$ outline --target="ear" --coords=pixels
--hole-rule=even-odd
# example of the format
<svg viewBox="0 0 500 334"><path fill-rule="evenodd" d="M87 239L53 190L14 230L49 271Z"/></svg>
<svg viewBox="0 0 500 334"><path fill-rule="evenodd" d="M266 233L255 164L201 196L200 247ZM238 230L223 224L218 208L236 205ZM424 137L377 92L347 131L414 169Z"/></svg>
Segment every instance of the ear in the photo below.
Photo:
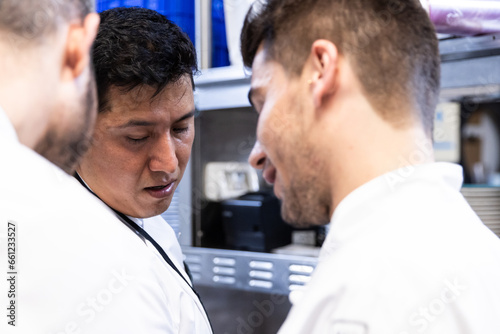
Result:
<svg viewBox="0 0 500 334"><path fill-rule="evenodd" d="M320 107L324 99L334 93L336 87L338 64L338 60L339 60L337 47L331 41L320 39L322 40L316 40L312 45L310 58L312 62L312 76L310 84L312 85L312 91L314 104L316 108Z"/></svg>
<svg viewBox="0 0 500 334"><path fill-rule="evenodd" d="M64 51L62 67L62 75L64 80L73 80L82 74L83 71L88 67L91 60L91 49L98 30L100 19L99 15L95 13L92 13L87 15L82 23L70 23Z"/></svg>

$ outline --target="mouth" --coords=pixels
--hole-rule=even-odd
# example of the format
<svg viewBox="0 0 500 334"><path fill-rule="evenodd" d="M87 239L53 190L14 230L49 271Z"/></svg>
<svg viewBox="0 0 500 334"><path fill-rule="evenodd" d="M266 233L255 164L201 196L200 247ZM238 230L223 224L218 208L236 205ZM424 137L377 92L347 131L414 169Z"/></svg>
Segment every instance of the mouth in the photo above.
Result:
<svg viewBox="0 0 500 334"><path fill-rule="evenodd" d="M265 180L269 185L273 185L275 183L276 177L276 168L272 167L266 167L263 172L263 176Z"/></svg>
<svg viewBox="0 0 500 334"><path fill-rule="evenodd" d="M277 170L275 167L271 166L266 168L265 168L263 172L263 176L265 180L269 185L273 185L273 187L274 193L277 198L281 200L281 197L280 188L277 182L278 174L277 175Z"/></svg>
<svg viewBox="0 0 500 334"><path fill-rule="evenodd" d="M176 182L172 181L171 183L165 184L149 187L144 188L145 191L150 195L155 198L162 199L169 197L173 194Z"/></svg>

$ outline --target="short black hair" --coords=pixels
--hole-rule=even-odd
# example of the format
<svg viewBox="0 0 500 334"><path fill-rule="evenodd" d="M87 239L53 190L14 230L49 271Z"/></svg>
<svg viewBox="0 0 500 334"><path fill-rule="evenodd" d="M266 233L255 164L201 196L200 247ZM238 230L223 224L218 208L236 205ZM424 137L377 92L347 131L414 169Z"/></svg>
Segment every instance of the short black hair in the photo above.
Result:
<svg viewBox="0 0 500 334"><path fill-rule="evenodd" d="M194 89L193 74L197 72L197 66L196 51L190 39L178 26L156 11L138 7L119 7L100 12L101 21L98 33L93 47L93 60L95 69L99 104L99 113L108 110L108 92L112 86L120 87L125 93L143 85L154 87L156 91L152 98L158 94L169 84L177 81L183 76L189 73Z"/></svg>
<svg viewBox="0 0 500 334"><path fill-rule="evenodd" d="M56 30L59 23L64 22L68 22L74 19L82 19L89 13L94 11L94 0L0 0L0 31L4 31L12 33L18 38L22 38L24 41L43 42L45 37Z"/></svg>
<svg viewBox="0 0 500 334"><path fill-rule="evenodd" d="M440 85L440 61L437 37L430 19L418 0L257 0L247 14L241 34L241 50L245 66L251 67L259 46L263 45L269 58L280 63L289 75L300 75L315 40L326 39L335 44L341 54L349 59L369 101L382 117L396 124L404 124L404 120L414 116L420 119L427 133L431 134ZM404 108L409 104L417 108L418 115L409 115Z"/></svg>

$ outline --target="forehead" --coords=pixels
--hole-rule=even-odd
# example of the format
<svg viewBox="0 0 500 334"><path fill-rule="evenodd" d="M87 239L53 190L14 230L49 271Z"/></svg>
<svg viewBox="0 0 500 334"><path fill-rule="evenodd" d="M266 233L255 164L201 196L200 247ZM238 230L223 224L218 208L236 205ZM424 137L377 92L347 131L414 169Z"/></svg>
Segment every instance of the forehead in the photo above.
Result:
<svg viewBox="0 0 500 334"><path fill-rule="evenodd" d="M102 115L105 119L114 120L139 116L159 117L162 116L166 117L175 116L194 110L194 100L192 86L189 76L186 76L173 83L166 86L161 92L156 95L156 88L150 86L144 85L137 87L130 91L125 92L119 87L111 86L108 94L109 102L109 111L104 112Z"/></svg>
<svg viewBox="0 0 500 334"><path fill-rule="evenodd" d="M274 61L270 60L264 47L261 45L258 50L255 56L252 66L252 71L251 86L252 90L257 92L261 89L267 87L272 81L272 79L276 77L279 65Z"/></svg>

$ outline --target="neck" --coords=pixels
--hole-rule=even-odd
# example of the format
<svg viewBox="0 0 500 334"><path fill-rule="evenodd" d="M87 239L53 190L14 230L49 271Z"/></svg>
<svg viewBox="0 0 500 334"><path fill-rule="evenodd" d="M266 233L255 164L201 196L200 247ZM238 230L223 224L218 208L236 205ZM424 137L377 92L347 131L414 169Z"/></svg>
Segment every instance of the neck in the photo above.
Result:
<svg viewBox="0 0 500 334"><path fill-rule="evenodd" d="M13 81L9 88L4 89L5 85L0 85L0 104L11 122L16 132L20 142L32 149L35 147L45 131L48 120L38 116L37 111L41 109L41 105L37 103L31 103L34 101L24 96L33 90L26 87L22 87L26 94L17 94L22 89Z"/></svg>
<svg viewBox="0 0 500 334"><path fill-rule="evenodd" d="M371 180L388 172L407 166L434 162L432 140L426 134L418 121L396 127L390 123L380 118L379 114L367 107L364 111L358 109L359 114L345 123L351 125L330 135L329 141L336 144L330 147L334 150L325 156L331 157L329 161L332 199L332 212L347 195L357 188ZM350 108L351 116L356 114Z"/></svg>
<svg viewBox="0 0 500 334"><path fill-rule="evenodd" d="M0 43L0 54L4 55L0 59L0 104L13 126L21 143L33 149L45 133L49 123L49 111L54 102L57 74L53 65L49 59L54 57L50 54L46 55L45 50L33 48L25 48L20 51L4 43Z"/></svg>

